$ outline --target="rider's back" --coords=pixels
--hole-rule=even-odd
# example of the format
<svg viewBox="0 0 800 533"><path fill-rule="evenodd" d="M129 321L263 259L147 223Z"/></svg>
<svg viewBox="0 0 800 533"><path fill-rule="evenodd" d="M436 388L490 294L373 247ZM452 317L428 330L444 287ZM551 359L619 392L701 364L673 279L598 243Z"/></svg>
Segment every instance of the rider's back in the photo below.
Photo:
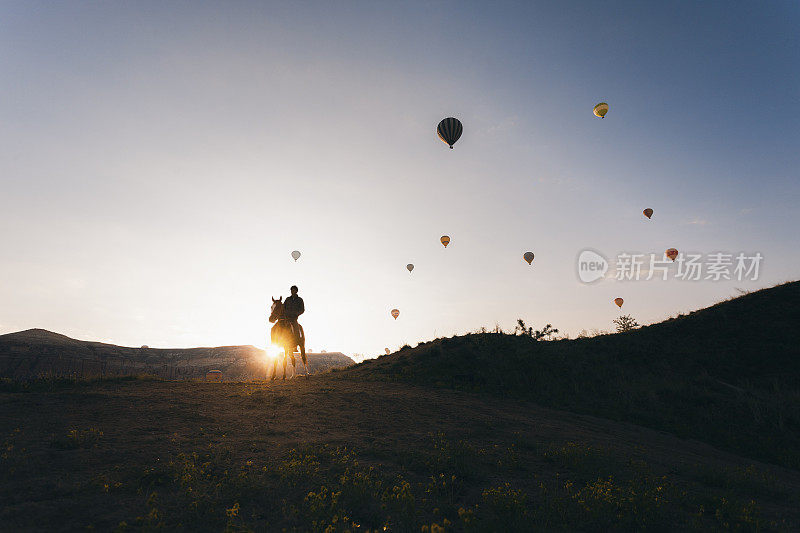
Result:
<svg viewBox="0 0 800 533"><path fill-rule="evenodd" d="M304 303L302 298L297 295L294 295L287 297L284 303L284 316L291 320L296 320L300 315L304 313Z"/></svg>

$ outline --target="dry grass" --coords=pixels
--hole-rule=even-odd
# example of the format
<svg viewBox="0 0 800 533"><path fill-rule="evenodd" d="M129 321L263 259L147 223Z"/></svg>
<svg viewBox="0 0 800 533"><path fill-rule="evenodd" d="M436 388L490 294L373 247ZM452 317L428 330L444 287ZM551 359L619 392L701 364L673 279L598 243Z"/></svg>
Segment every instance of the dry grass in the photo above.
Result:
<svg viewBox="0 0 800 533"><path fill-rule="evenodd" d="M528 403L411 385L354 381L341 372L284 384L243 383L221 384L127 380L52 385L0 393L0 440L3 452L0 461L0 530L205 530L209 531L292 530L496 531L538 528L564 530L698 529L787 530L797 529L800 476L795 471L759 464L700 444L634 426L546 409Z"/></svg>

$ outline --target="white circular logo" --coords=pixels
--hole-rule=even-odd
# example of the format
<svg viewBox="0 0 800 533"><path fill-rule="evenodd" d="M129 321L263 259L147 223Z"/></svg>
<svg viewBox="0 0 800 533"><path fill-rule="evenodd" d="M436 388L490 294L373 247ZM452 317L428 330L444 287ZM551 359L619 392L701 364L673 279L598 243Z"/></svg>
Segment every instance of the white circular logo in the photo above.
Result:
<svg viewBox="0 0 800 533"><path fill-rule="evenodd" d="M577 266L578 278L584 283L591 283L603 278L609 267L607 259L598 253L592 250L584 250L578 255Z"/></svg>

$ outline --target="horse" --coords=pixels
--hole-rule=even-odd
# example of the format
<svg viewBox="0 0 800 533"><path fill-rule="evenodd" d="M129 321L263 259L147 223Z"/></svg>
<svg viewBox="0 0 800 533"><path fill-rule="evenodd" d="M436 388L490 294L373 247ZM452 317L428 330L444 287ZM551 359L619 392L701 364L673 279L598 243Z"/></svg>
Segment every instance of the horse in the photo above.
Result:
<svg viewBox="0 0 800 533"><path fill-rule="evenodd" d="M283 348L282 362L283 366L283 379L286 379L287 356L291 358L292 365L296 372L296 360L294 354L295 350L299 348L301 356L307 375L309 374L305 350L305 341L303 328L295 322L294 323L284 316L284 305L281 297L277 300L272 298L271 314L268 322L276 324L271 328L270 334L272 343ZM272 380L276 379L277 373L278 358L276 358L273 365L273 369ZM298 326L295 332L294 325Z"/></svg>

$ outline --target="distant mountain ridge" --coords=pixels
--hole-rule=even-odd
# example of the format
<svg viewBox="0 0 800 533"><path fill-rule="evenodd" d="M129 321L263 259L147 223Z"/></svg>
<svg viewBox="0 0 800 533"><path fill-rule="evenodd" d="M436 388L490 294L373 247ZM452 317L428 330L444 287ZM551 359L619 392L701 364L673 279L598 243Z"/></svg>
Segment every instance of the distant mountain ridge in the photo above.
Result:
<svg viewBox="0 0 800 533"><path fill-rule="evenodd" d="M171 348L127 347L98 342L79 340L43 329L31 329L0 336L0 377L16 379L30 379L42 376L72 376L86 378L119 375L149 374L168 379L194 379L203 377L208 370L221 370L224 380L260 379L265 377L267 360L265 352L253 346L229 346L180 349ZM341 352L308 353L309 371L314 373L355 364L353 360ZM292 375L290 366L287 375ZM299 370L303 372L301 364Z"/></svg>
<svg viewBox="0 0 800 533"><path fill-rule="evenodd" d="M0 340L20 342L43 342L51 344L65 344L76 345L84 341L80 341L69 337L65 335L38 328L35 328L12 333L0 335Z"/></svg>

